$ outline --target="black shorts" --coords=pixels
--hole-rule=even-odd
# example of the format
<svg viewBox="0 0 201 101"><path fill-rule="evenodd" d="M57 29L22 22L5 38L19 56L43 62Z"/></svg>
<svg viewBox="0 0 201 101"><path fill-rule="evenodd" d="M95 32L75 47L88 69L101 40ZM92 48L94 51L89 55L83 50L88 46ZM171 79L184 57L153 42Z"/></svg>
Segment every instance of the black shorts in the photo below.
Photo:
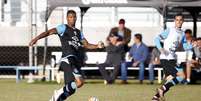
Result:
<svg viewBox="0 0 201 101"><path fill-rule="evenodd" d="M62 58L61 61L60 65L59 70L64 71L64 80L65 84L69 84L67 83L71 82L75 80L75 78L82 77L81 72L81 66L78 62L77 58L76 58L72 56L67 58Z"/></svg>
<svg viewBox="0 0 201 101"><path fill-rule="evenodd" d="M176 63L178 62L175 60L169 60L161 59L160 63L161 61L161 67L162 65L165 76L173 75L171 76L175 77L178 75L176 75L178 71L177 71L175 67L178 65Z"/></svg>

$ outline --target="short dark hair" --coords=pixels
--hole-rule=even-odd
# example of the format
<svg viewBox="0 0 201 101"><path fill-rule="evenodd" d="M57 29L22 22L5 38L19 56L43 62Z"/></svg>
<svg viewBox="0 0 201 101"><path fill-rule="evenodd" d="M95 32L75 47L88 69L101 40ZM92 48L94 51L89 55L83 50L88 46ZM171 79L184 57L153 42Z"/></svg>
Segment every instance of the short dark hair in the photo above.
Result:
<svg viewBox="0 0 201 101"><path fill-rule="evenodd" d="M119 20L119 24L125 24L125 20L123 18Z"/></svg>
<svg viewBox="0 0 201 101"><path fill-rule="evenodd" d="M199 38L196 38L196 41L201 40L201 37L197 37Z"/></svg>
<svg viewBox="0 0 201 101"><path fill-rule="evenodd" d="M175 19L177 16L181 16L184 20L184 17L182 13L178 13L175 15Z"/></svg>
<svg viewBox="0 0 201 101"><path fill-rule="evenodd" d="M185 32L185 34L189 33L187 34L192 34L192 30L190 29L186 29Z"/></svg>
<svg viewBox="0 0 201 101"><path fill-rule="evenodd" d="M142 41L142 35L139 33L137 33L133 36L136 36L134 37L140 40L141 43Z"/></svg>
<svg viewBox="0 0 201 101"><path fill-rule="evenodd" d="M73 10L68 10L67 12L67 16L70 14L75 14L76 16L76 12Z"/></svg>

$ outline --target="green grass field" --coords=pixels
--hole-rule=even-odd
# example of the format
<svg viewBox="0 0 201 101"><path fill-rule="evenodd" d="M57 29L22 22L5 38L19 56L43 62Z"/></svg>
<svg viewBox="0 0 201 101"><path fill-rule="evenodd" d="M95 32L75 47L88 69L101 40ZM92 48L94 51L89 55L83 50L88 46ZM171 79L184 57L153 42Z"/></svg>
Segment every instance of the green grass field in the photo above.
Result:
<svg viewBox="0 0 201 101"><path fill-rule="evenodd" d="M77 91L78 92L71 97L66 101L88 101L89 96L96 96L101 101L151 101L151 99L155 92L155 89L161 85L155 84L156 85L141 84L140 83L139 85L137 81L130 80L128 85L115 84L113 85L104 85L102 80L86 80L86 84L81 88ZM0 79L0 101L48 101L52 94L54 89L59 89L62 85L62 84L59 85L55 83L45 83L39 82L31 84L27 84L25 81L19 82L21 83L16 84L14 78L13 80L9 79ZM166 101L201 101L201 85L179 85L170 90L171 91L166 94Z"/></svg>

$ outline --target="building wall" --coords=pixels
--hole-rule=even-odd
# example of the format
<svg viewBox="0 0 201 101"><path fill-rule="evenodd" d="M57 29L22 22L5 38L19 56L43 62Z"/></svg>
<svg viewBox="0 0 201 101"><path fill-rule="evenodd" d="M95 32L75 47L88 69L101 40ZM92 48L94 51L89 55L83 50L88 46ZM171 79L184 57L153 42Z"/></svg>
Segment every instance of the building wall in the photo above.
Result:
<svg viewBox="0 0 201 101"><path fill-rule="evenodd" d="M92 43L97 43L99 40L104 42L111 28L118 25L118 20L123 17L126 21L126 26L132 30L132 37L136 33L141 33L143 36L143 41L149 46L154 46L153 40L156 35L162 31L163 27L163 20L161 16L156 9L152 8L148 8L126 7L121 7L117 8L113 7L93 7L88 10L83 19L83 32L88 41ZM3 21L0 19L0 34L1 38L0 42L0 46L27 46L29 41L31 40L31 36L30 29L28 22L28 0L8 0L7 4L4 5L5 12L3 13L5 17ZM80 13L80 9L77 7L57 7L52 13L48 21L48 28L52 28L57 26L59 24L66 23L66 12L70 9L74 9L77 13L77 20L76 27L80 29L80 20L81 22ZM33 24L37 23L37 35L46 30L43 21L44 16L44 12L46 5L46 0L33 0L33 4L35 5L35 1L37 1L36 5L37 10L33 8L33 12L37 12L36 18L33 17ZM61 46L59 41L58 36L54 35L48 38L48 46ZM184 23L184 28L188 28L192 29L192 23ZM198 23L198 36L201 36L201 23ZM43 39L36 43L40 46L44 46L44 41ZM168 23L168 26L173 26L175 23ZM36 33L33 30L32 34ZM0 15L2 13L0 9ZM133 44L132 40L130 44ZM35 14L32 15L35 16Z"/></svg>

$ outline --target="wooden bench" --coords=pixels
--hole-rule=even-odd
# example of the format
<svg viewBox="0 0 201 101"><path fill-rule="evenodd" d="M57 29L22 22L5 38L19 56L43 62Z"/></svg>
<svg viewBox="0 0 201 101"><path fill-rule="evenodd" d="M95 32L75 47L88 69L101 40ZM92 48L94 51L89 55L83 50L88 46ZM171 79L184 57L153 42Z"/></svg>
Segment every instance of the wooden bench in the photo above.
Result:
<svg viewBox="0 0 201 101"><path fill-rule="evenodd" d="M91 64L104 63L106 59L107 53L108 52L88 52L86 53L87 57L86 64ZM53 58L51 59L52 63L51 61L51 66L53 67L58 64L59 64L62 54L61 52L52 52L51 54ZM158 73L157 77L158 81L158 83L161 83L162 81L162 76L163 78L162 71L164 69L160 68L157 67L153 69L156 70ZM96 67L92 67L84 66L86 67L82 67L81 70L97 70L100 68ZM128 70L139 70L139 67L128 67ZM106 69L111 70L114 68L112 67L106 67ZM54 72L52 70L52 76L54 76ZM150 69L146 67L145 70L149 70ZM52 80L54 80L54 77L52 77Z"/></svg>

